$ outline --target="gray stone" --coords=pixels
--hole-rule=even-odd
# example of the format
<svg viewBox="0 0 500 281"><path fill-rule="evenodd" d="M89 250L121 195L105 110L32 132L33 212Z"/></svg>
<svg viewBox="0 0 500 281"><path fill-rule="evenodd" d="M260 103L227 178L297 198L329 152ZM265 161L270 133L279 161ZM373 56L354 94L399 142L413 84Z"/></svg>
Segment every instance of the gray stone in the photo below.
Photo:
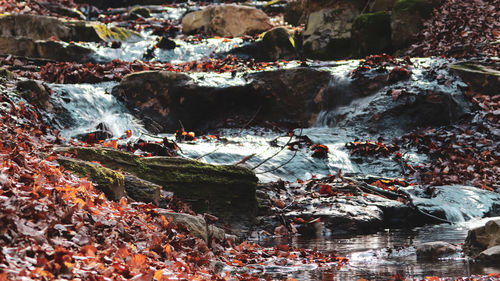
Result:
<svg viewBox="0 0 500 281"><path fill-rule="evenodd" d="M161 215L168 219L171 219L173 224L180 224L185 226L192 235L201 239L207 242L208 237L207 230L207 226L205 220L200 216L195 216L188 214L182 213L166 212L162 212Z"/></svg>
<svg viewBox="0 0 500 281"><path fill-rule="evenodd" d="M430 242L421 244L417 246L416 253L418 259L437 259L458 252L459 248L449 243L441 241L436 241L434 242Z"/></svg>
<svg viewBox="0 0 500 281"><path fill-rule="evenodd" d="M124 180L125 190L128 196L137 201L148 203L153 203L157 205L159 204L160 198L161 186L129 174L124 174Z"/></svg>

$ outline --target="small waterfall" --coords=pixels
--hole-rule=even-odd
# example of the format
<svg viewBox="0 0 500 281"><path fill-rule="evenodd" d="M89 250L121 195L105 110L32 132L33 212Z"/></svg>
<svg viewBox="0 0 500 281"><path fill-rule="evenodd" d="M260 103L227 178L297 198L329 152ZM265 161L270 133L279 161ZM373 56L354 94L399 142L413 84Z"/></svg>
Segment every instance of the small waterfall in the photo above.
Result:
<svg viewBox="0 0 500 281"><path fill-rule="evenodd" d="M62 136L67 137L73 137L77 135L95 131L97 125L101 123L105 123L115 137L123 135L126 130L131 130L136 135L145 131L139 120L132 116L125 107L113 96L109 92L116 82L107 82L93 85L91 84L79 84L71 85L51 84L50 87L55 91L51 98L52 103L63 108L62 112L58 116L54 116L60 126Z"/></svg>

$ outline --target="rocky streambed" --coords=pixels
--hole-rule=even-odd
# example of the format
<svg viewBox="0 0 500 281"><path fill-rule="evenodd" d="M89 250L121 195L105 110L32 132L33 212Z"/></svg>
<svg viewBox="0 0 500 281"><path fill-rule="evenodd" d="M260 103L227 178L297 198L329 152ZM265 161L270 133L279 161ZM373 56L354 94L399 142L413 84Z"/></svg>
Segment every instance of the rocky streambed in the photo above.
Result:
<svg viewBox="0 0 500 281"><path fill-rule="evenodd" d="M247 267L240 269L262 277L312 279L320 280L336 276L340 280L385 279L397 273L413 278L470 276L498 271L498 221L490 222L466 235L468 230L485 223L481 218L500 216L498 96L498 60L490 57L463 61L441 58L416 58L375 55L366 58L335 61L330 59L354 58L380 52L392 52L409 45L405 31L399 30L404 20L413 34L422 28L420 23L437 4L429 0L413 6L403 1L374 1L366 14L361 3L331 3L324 9L309 1L293 1L286 6L285 21L308 22L304 30L282 26L259 9L237 5L198 7L186 5L109 10L97 18L88 10L87 16L101 22L79 21L32 15L9 15L0 17L0 48L5 69L2 80L17 87L19 97L35 106L46 122L59 129L64 138L51 154L61 166L82 177L89 177L110 200L124 197L165 207L179 198L181 213L165 212L165 216L205 241L248 238L261 243L286 243L345 254L352 263L340 270L283 265L276 267ZM379 34L375 42L368 34ZM375 271L365 267L382 267Z"/></svg>

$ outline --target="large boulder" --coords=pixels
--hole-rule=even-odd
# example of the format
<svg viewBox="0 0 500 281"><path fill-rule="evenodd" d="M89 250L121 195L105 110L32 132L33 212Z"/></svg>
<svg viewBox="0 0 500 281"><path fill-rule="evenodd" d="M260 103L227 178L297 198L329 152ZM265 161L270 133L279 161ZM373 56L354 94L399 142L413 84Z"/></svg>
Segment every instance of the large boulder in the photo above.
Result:
<svg viewBox="0 0 500 281"><path fill-rule="evenodd" d="M433 9L439 6L441 1L439 0L397 0L392 9L391 22L391 31L392 29L391 37L394 48L399 49L407 47L411 42L412 38L422 30L423 26L423 20L431 17Z"/></svg>
<svg viewBox="0 0 500 281"><path fill-rule="evenodd" d="M147 181L160 185L166 190L174 193L178 197L190 205L195 212L210 212L222 218L228 218L240 216L252 217L256 207L255 191L257 180L255 175L250 169L228 165L222 165L218 166L187 159L171 157L139 157L133 154L112 149L107 149L77 147L59 148L59 151L71 153L80 159L87 161L98 161L104 166L111 169L125 171Z"/></svg>
<svg viewBox="0 0 500 281"><path fill-rule="evenodd" d="M222 87L201 86L188 76L180 73L151 71L141 72L128 75L113 89L112 93L124 101L126 105L142 119L146 119L146 124L149 129L159 128L159 131L172 132L179 128L179 119L187 129L201 132L221 126L228 119L238 117L246 122L253 117L257 121L291 122L312 125L316 120L317 115L322 108L322 99L324 92L330 80L330 74L326 71L322 71L306 68L296 68L244 74L245 84L236 86Z"/></svg>
<svg viewBox="0 0 500 281"><path fill-rule="evenodd" d="M452 64L450 67L463 81L471 85L472 89L477 92L483 94L495 95L499 94L500 84L500 63L484 64L472 62L464 62L460 63Z"/></svg>
<svg viewBox="0 0 500 281"><path fill-rule="evenodd" d="M72 20L64 20L53 17L25 14L17 14L13 15L0 15L0 36L7 37L24 37L33 40L48 40L55 37L60 40L67 42L73 41L98 42L109 40L139 39L140 35L130 30L116 27L109 28L104 24L96 22L91 22Z"/></svg>
<svg viewBox="0 0 500 281"><path fill-rule="evenodd" d="M489 248L481 252L478 257L478 260L487 264L498 265L500 265L500 246L495 246L490 248Z"/></svg>
<svg viewBox="0 0 500 281"><path fill-rule="evenodd" d="M358 8L348 3L339 2L338 7L324 9L314 12L309 15L307 23L303 33L303 55L309 58L325 60L333 60L346 58L350 56L351 40L351 32L353 21L360 12Z"/></svg>
<svg viewBox="0 0 500 281"><path fill-rule="evenodd" d="M186 14L182 20L182 31L186 34L190 34L198 32L202 32L210 36L225 36L236 37L244 35L254 35L268 30L272 28L269 17L263 12L253 7L231 4L216 6L208 6L202 10L193 12Z"/></svg>
<svg viewBox="0 0 500 281"><path fill-rule="evenodd" d="M493 250L498 256L498 248L500 245L500 218L496 218L489 221L483 226L475 228L469 231L463 246L463 250L465 254L471 257L476 258L480 256L483 251L494 248L491 252L483 253L483 257L494 255Z"/></svg>
<svg viewBox="0 0 500 281"><path fill-rule="evenodd" d="M391 21L390 16L388 13L380 11L381 12L362 14L356 17L353 24L352 35L352 55L355 57L361 58L372 54L391 53L391 27L390 23Z"/></svg>
<svg viewBox="0 0 500 281"><path fill-rule="evenodd" d="M307 19L309 15L320 10L329 8L336 9L340 6L347 4L355 8L360 11L364 9L366 5L366 0L291 0L293 1L288 1L284 11L284 20L288 23L295 26L307 23Z"/></svg>

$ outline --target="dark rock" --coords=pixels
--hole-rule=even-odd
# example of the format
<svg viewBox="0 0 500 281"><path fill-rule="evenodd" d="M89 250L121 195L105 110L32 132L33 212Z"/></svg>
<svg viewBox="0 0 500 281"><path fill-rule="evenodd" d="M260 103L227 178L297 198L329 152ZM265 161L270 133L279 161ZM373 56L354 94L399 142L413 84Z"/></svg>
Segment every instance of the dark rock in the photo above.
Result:
<svg viewBox="0 0 500 281"><path fill-rule="evenodd" d="M391 11L394 5L397 0L374 0L370 6L370 12L389 11Z"/></svg>
<svg viewBox="0 0 500 281"><path fill-rule="evenodd" d="M301 24L305 23L303 16L305 5L304 5L306 1L302 0L293 0L287 2L284 13L284 18L285 22L286 22L293 26L297 26Z"/></svg>
<svg viewBox="0 0 500 281"><path fill-rule="evenodd" d="M37 107L42 109L48 112L52 112L54 109L54 107L50 101L50 91L45 85L40 82L31 80L22 80L17 83L17 89L22 92L22 97L24 98L29 102Z"/></svg>
<svg viewBox="0 0 500 281"><path fill-rule="evenodd" d="M255 197L255 190L257 179L252 171L245 168L233 166L218 166L207 164L197 161L172 157L139 157L133 154L112 149L107 149L76 147L62 148L58 150L74 154L78 158L87 161L98 161L108 168L128 172L144 180L160 185L167 191L171 191L179 198L190 205L194 211L212 213L223 219L239 218L244 217L249 218L255 215L256 204Z"/></svg>
<svg viewBox="0 0 500 281"><path fill-rule="evenodd" d="M130 12L130 14L134 14L138 15L143 18L149 18L151 17L151 13L149 9L144 7L134 7Z"/></svg>
<svg viewBox="0 0 500 281"><path fill-rule="evenodd" d="M108 199L118 201L125 195L124 178L122 174L95 163L80 160L72 158L62 157L57 158L58 163L66 169L82 177L89 177L99 190L100 190L105 194Z"/></svg>
<svg viewBox="0 0 500 281"><path fill-rule="evenodd" d="M43 2L38 4L49 10L62 16L64 16L74 18L80 20L86 20L86 19L85 15L76 9L73 9L69 8L57 3L45 2Z"/></svg>
<svg viewBox="0 0 500 281"><path fill-rule="evenodd" d="M157 47L161 49L171 50L176 48L177 46L177 44L172 40L166 37L161 37L158 43L157 42Z"/></svg>
<svg viewBox="0 0 500 281"><path fill-rule="evenodd" d="M500 245L500 218L496 218L496 219L488 221L484 226L478 227L469 231L463 246L463 250L465 254L471 257L476 258L484 251L491 248L496 248L488 252L483 255L483 258L493 255L498 254L497 250Z"/></svg>
<svg viewBox="0 0 500 281"><path fill-rule="evenodd" d="M352 30L352 48L353 56L360 58L373 54L392 53L391 42L391 36L390 15L385 12L378 12L374 13L364 14L358 16L355 18Z"/></svg>
<svg viewBox="0 0 500 281"><path fill-rule="evenodd" d="M207 87L198 85L186 74L152 71L135 73L127 76L113 89L112 93L124 101L126 105L142 119L146 116L161 126L162 131L174 132L179 126L179 120L183 121L184 127L199 133L218 126L227 119L237 116L245 120L251 118L258 112L254 119L275 122L292 122L311 125L315 122L317 115L322 108L323 94L330 80L329 72L305 68L296 68L245 74L244 79L248 82L243 85L227 87Z"/></svg>
<svg viewBox="0 0 500 281"><path fill-rule="evenodd" d="M392 9L391 22L391 32L392 44L395 49L407 48L411 42L411 39L423 29L423 20L431 17L433 9L439 6L441 1L439 0L397 0Z"/></svg>
<svg viewBox="0 0 500 281"><path fill-rule="evenodd" d="M417 258L418 259L436 260L443 257L453 254L459 251L459 248L449 243L440 241L431 242L425 243L418 245L416 250Z"/></svg>
<svg viewBox="0 0 500 281"><path fill-rule="evenodd" d="M463 81L471 85L471 86L474 91L482 94L495 95L499 94L500 90L500 64L491 65L471 62L465 62L461 63L452 64L450 67L454 72L458 74Z"/></svg>
<svg viewBox="0 0 500 281"><path fill-rule="evenodd" d="M249 44L232 50L229 52L240 57L247 58L252 58L258 61L275 61L280 59L289 60L298 59L298 54L296 48L296 40L293 32L283 27L277 27L265 33L261 41L256 41L255 43Z"/></svg>

